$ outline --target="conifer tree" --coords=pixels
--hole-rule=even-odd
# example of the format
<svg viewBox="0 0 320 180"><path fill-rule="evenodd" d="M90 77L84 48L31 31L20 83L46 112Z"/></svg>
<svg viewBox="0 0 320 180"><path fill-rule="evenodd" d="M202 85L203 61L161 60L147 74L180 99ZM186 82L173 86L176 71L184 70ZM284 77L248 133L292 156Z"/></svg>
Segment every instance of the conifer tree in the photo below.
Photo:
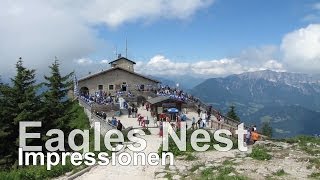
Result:
<svg viewBox="0 0 320 180"><path fill-rule="evenodd" d="M266 121L262 123L262 129L261 127L262 133L262 134L271 138L273 133L272 130L272 128L270 124L270 121Z"/></svg>
<svg viewBox="0 0 320 180"><path fill-rule="evenodd" d="M18 157L19 135L19 121L35 121L39 119L39 115L40 100L36 93L39 86L36 85L35 76L35 70L31 70L24 67L21 57L16 64L17 73L15 77L11 79L12 83L12 86L8 86L4 85L1 86L1 91L2 101L6 104L2 108L1 116L5 118L1 120L7 124L6 131L7 134L5 139L6 143L6 148L8 151L7 157L11 158L11 162L17 162ZM34 145L38 142L35 140L29 140L27 145ZM28 132L33 131L35 129L29 129Z"/></svg>
<svg viewBox="0 0 320 180"><path fill-rule="evenodd" d="M0 81L0 143L0 160L3 160L5 157L9 152L7 148L6 147L9 142L7 141L9 133L8 134L9 128L10 119L5 115L5 108L6 100L4 95L3 92L7 86L1 82L1 79Z"/></svg>
<svg viewBox="0 0 320 180"><path fill-rule="evenodd" d="M72 85L72 80L70 80L73 73L71 73L65 76L61 76L59 67L59 63L56 58L54 62L50 67L49 65L50 71L50 76L44 76L46 81L44 84L48 89L44 94L44 105L43 107L44 119L43 121L45 125L43 129L45 131L55 128L60 129L65 132L69 132L69 123L71 116L69 113L71 106L71 101L67 98L67 94L70 89ZM49 137L44 137L43 136L44 140Z"/></svg>
<svg viewBox="0 0 320 180"><path fill-rule="evenodd" d="M227 117L228 117L237 121L240 122L240 119L236 113L235 107L236 106L232 105L231 104L229 112L227 113Z"/></svg>

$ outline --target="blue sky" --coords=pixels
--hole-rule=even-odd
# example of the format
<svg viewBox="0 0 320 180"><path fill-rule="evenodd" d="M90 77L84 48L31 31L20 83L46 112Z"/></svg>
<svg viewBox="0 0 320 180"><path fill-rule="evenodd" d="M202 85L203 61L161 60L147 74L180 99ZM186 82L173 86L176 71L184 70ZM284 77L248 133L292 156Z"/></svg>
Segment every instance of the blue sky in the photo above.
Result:
<svg viewBox="0 0 320 180"><path fill-rule="evenodd" d="M187 74L195 76L214 77L237 73L267 69L278 71L285 71L309 73L317 73L320 69L320 1L310 0L270 0L266 1L244 0L240 1L222 0L152 0L148 1L140 0L98 0L74 2L70 0L52 1L32 0L28 2L16 0L0 0L0 39L0 60L0 75L3 77L14 73L14 64L21 55L28 67L35 68L39 74L45 74L48 66L53 60L56 55L61 62L64 72L75 70L80 76L88 73L108 68L108 62L116 57L115 49L124 56L126 37L128 41L128 58L137 62L136 70L141 73L153 75L167 75L178 76Z"/></svg>
<svg viewBox="0 0 320 180"><path fill-rule="evenodd" d="M282 38L286 33L304 26L308 24L303 18L310 7L315 1L279 1L275 0L262 2L262 1L247 0L243 1L233 1L229 0L225 1L219 0L210 6L197 12L194 16L187 20L172 20L164 19L146 24L142 22L126 23L116 28L106 28L104 25L99 27L100 36L118 48L120 52L124 53L125 45L125 38L127 37L129 45L129 57L145 60L149 60L154 54L164 54L169 57L176 60L190 60L219 58L236 54L247 48L266 45L280 44ZM110 46L111 52L114 47Z"/></svg>

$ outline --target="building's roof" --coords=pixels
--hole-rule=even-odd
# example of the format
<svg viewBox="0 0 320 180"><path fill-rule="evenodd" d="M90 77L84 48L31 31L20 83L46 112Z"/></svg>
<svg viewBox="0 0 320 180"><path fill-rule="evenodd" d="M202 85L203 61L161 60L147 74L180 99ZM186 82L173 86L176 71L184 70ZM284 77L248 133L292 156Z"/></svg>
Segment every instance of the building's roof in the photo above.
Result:
<svg viewBox="0 0 320 180"><path fill-rule="evenodd" d="M126 72L130 73L134 75L139 76L146 79L156 82L156 83L160 83L160 81L156 80L140 74L130 71L120 67L114 67L116 68L111 68L97 73L93 74L90 75L79 79L78 81L80 82L81 81L89 79L93 77L98 76L105 73L116 70L122 70Z"/></svg>
<svg viewBox="0 0 320 180"><path fill-rule="evenodd" d="M137 64L135 62L124 57L121 57L117 59L110 62L108 63L111 64L117 61L121 60L125 60L130 62L134 64Z"/></svg>
<svg viewBox="0 0 320 180"><path fill-rule="evenodd" d="M150 99L146 100L151 104L157 104L157 103L165 101L171 99L170 97L166 96L160 96Z"/></svg>

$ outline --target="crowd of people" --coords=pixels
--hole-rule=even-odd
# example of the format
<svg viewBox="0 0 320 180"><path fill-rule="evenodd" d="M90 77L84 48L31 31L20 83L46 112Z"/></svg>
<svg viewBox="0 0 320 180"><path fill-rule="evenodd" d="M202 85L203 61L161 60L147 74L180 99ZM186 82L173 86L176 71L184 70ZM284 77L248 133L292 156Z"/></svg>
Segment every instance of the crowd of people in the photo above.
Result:
<svg viewBox="0 0 320 180"><path fill-rule="evenodd" d="M138 108L132 104L131 106L127 105L128 114L128 118L137 118L138 124L140 126L145 127L149 125L150 121L152 121L154 126L159 128L159 136L162 137L163 135L163 122L169 122L172 128L168 130L178 131L181 127L181 122L186 120L186 116L183 112L175 113L174 116L170 116L170 114L164 113L159 114L159 120L157 115L151 113L151 119L147 116L145 117L138 113ZM218 129L222 129L222 126L226 118L219 112L214 111L209 107L206 112L201 110L199 105L197 110L198 118L192 116L192 123L191 127L193 130L207 128L213 128L214 124L218 124ZM245 144L249 145L253 144L260 139L260 136L255 125L247 129L248 133L245 136ZM116 128L121 131L124 128L120 120L119 120L113 116L111 120L107 122ZM103 112L95 112L95 115L107 121L107 113ZM150 111L150 104L144 103L141 105L148 111ZM212 114L217 119L218 123L214 122L215 121L211 118ZM182 92L176 91L172 92L180 94ZM167 92L164 93L171 94ZM187 122L185 125L187 126Z"/></svg>
<svg viewBox="0 0 320 180"><path fill-rule="evenodd" d="M119 97L125 97L123 96L130 97L134 97L134 96L129 90L128 92L118 91L114 94L113 95L110 93L106 93L105 91L99 90L101 91L96 91L96 92L92 94L86 93L82 93L80 94L80 98L85 101L85 102L91 106L92 106L93 103L96 103L100 105L107 105L114 104L119 102Z"/></svg>
<svg viewBox="0 0 320 180"><path fill-rule="evenodd" d="M192 95L185 92L184 91L177 88L171 88L168 86L162 86L160 87L154 91L157 96L167 96L171 98L178 99L178 100L188 102L186 101L194 100L194 97Z"/></svg>
<svg viewBox="0 0 320 180"><path fill-rule="evenodd" d="M258 141L260 138L260 136L258 132L257 133L257 128L255 125L247 129L247 133L245 137L245 141L247 145L255 144L257 140Z"/></svg>
<svg viewBox="0 0 320 180"><path fill-rule="evenodd" d="M106 113L102 111L100 112L94 112L96 116L100 117L102 119L106 120L107 116L107 113Z"/></svg>
<svg viewBox="0 0 320 180"><path fill-rule="evenodd" d="M125 128L124 127L119 119L117 120L118 119L113 116L111 120L108 121L108 123L115 127L116 127L117 130L121 131Z"/></svg>
<svg viewBox="0 0 320 180"><path fill-rule="evenodd" d="M117 92L113 94L105 92L105 91L100 90L95 92L92 94L87 93L89 92L81 92L79 97L90 105L94 103L101 104L99 105L104 105L113 104L118 102L119 97L135 97L135 95L130 91L117 91ZM200 100L189 94L180 89L171 87L166 85L167 86L160 86L159 88L155 89L156 88L148 89L153 92L158 96L167 96L171 98L186 102L197 102Z"/></svg>
<svg viewBox="0 0 320 180"><path fill-rule="evenodd" d="M203 128L213 128L214 124L213 120L211 116L215 116L218 122L218 129L222 129L222 125L225 121L229 121L219 112L214 110L212 106L208 106L200 102L200 100L189 94L177 88L173 88L168 86L161 86L156 89L149 89L152 91L158 96L167 96L171 98L186 102L198 103L198 111L197 109L198 116L197 120L194 116L192 119L192 129ZM126 92L118 91L112 96L111 93L107 93L103 91L98 91L92 94L81 94L79 97L90 105L96 103L102 105L106 105L113 104L119 102L119 97L134 97L134 95L129 91ZM149 121L148 117L142 117L138 112L138 108L125 102L124 106L128 111L128 118L138 118L139 125L146 126L146 121L150 122ZM158 120L156 115L151 115L155 126L160 126L160 129L163 121L168 121L172 119L169 116L161 114ZM174 129L178 129L181 125L181 120L184 120L185 116L184 117L182 113L175 116L175 123L170 123ZM102 112L97 112L96 115L106 120L106 113ZM143 102L143 106L145 105L146 110L149 111L150 107L148 103L144 104ZM111 120L114 124L116 122ZM206 109L204 111L200 109ZM250 132L253 132L250 128ZM160 125L157 123L160 122Z"/></svg>
<svg viewBox="0 0 320 180"><path fill-rule="evenodd" d="M80 94L80 98L86 102L87 102L91 107L93 103L96 103L102 105L112 104L115 103L114 99L109 92L109 95L102 91L98 91L93 94L84 93Z"/></svg>
<svg viewBox="0 0 320 180"><path fill-rule="evenodd" d="M131 118L136 118L138 113L138 108L133 106L130 106L127 108L128 112L128 117Z"/></svg>

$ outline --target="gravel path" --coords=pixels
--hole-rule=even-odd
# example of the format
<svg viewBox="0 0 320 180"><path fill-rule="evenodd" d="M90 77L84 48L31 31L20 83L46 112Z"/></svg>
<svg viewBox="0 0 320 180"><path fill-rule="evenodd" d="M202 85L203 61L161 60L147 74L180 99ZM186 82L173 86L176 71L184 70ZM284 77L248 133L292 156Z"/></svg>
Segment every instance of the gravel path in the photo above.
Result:
<svg viewBox="0 0 320 180"><path fill-rule="evenodd" d="M160 163L158 166L151 166L147 164L144 166L141 165L135 166L132 163L127 166L122 166L117 163L114 167L110 164L107 166L97 166L93 168L88 172L77 178L79 180L90 179L101 180L105 179L120 180L124 180L128 179L133 180L145 180L154 179L155 172L159 169L162 168ZM159 148L161 144L162 139L158 136L159 130L158 128L149 128L152 134L144 136L144 138L147 142L147 148L143 152L147 154L153 152L157 153ZM134 127L138 127L138 123L136 118L130 118L126 115L119 117L119 118L124 126L127 127L131 126ZM146 117L146 116L151 117L150 112L149 112L142 108L140 108L138 113ZM197 117L195 113L191 112L187 114L187 118ZM126 149L125 152L132 154L131 150ZM189 128L191 125L191 120L187 121ZM153 125L153 121L151 119L150 123L150 127L154 126Z"/></svg>

